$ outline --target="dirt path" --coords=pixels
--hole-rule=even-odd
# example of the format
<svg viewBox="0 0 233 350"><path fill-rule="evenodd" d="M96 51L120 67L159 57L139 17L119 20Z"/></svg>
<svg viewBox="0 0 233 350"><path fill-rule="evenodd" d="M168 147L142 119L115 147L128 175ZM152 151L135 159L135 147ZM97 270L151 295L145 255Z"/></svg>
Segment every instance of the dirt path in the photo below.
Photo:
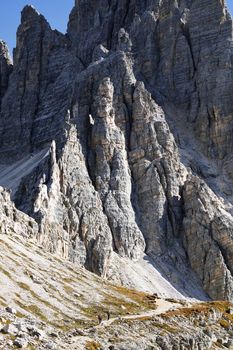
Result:
<svg viewBox="0 0 233 350"><path fill-rule="evenodd" d="M106 332L108 331L104 329L112 324L116 321L120 320L133 320L142 318L147 317L151 317L159 315L164 313L172 309L178 308L183 306L179 302L175 303L171 302L161 299L158 299L157 298L156 303L157 308L146 312L143 312L139 314L122 316L118 317L110 318L109 320L105 320L101 322L101 324L91 328L93 329L102 331ZM84 335L86 336L78 336L74 337L72 345L70 343L69 348L69 350L82 350L86 348L85 345L88 342L92 343L93 342L93 338L88 335Z"/></svg>
<svg viewBox="0 0 233 350"><path fill-rule="evenodd" d="M168 301L161 299L157 299L156 302L157 308L149 311L134 315L129 315L112 318L111 319L102 321L100 325L96 326L96 328L99 328L111 325L114 322L120 319L126 320L135 319L139 319L143 317L150 317L162 314L163 313L175 308L181 307L181 304L177 303L172 303Z"/></svg>

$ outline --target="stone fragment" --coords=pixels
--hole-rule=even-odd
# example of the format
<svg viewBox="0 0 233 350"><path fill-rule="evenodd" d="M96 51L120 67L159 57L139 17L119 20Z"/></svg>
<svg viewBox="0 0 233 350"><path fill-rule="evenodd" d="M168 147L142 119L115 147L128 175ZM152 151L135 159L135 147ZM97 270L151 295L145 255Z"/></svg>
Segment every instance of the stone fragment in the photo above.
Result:
<svg viewBox="0 0 233 350"><path fill-rule="evenodd" d="M3 333L13 335L17 334L19 332L18 328L13 325L14 324L9 323L9 324L4 325L2 329L1 330Z"/></svg>
<svg viewBox="0 0 233 350"><path fill-rule="evenodd" d="M45 348L48 349L52 349L50 350L56 349L56 345L52 342L49 342L45 344Z"/></svg>
<svg viewBox="0 0 233 350"><path fill-rule="evenodd" d="M14 323L14 325L20 332L24 332L27 333L28 331L27 327L25 327L27 326L21 323Z"/></svg>
<svg viewBox="0 0 233 350"><path fill-rule="evenodd" d="M28 344L28 341L25 339L20 338L16 338L13 342L14 345L18 348L27 348Z"/></svg>
<svg viewBox="0 0 233 350"><path fill-rule="evenodd" d="M6 311L11 314L16 314L17 313L16 309L9 306L7 308L6 306Z"/></svg>

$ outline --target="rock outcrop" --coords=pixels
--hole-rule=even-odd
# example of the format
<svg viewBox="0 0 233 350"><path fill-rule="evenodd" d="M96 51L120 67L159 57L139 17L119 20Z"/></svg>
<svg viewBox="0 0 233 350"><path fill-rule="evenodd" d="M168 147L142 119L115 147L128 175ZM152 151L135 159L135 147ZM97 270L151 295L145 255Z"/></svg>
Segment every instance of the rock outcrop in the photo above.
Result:
<svg viewBox="0 0 233 350"><path fill-rule="evenodd" d="M17 33L17 46L14 52L13 72L4 46L0 46L1 107L0 122L0 185L12 190L11 199L17 207L17 213L24 212L26 227L31 219L35 226L34 237L48 250L103 276L110 276L109 270L120 268L120 261L127 259L134 261L147 261L183 295L194 296L199 284L210 297L220 299L233 299L233 235L232 128L233 112L231 103L233 87L232 68L232 20L222 0L144 1L107 1L77 0L71 13L66 36L51 29L47 21L32 6L26 6L22 12L21 24ZM113 266L117 256L119 265ZM142 268L141 273L150 278ZM190 286L185 292L185 283Z"/></svg>
<svg viewBox="0 0 233 350"><path fill-rule="evenodd" d="M0 204L1 202L0 209L0 226L1 234L12 235L17 234L25 239L36 238L38 233L38 226L36 222L25 214L16 209L15 205L11 202L9 191L1 187L0 188Z"/></svg>
<svg viewBox="0 0 233 350"><path fill-rule="evenodd" d="M67 110L70 105L70 101L72 94L72 87L74 83L72 77L75 71L82 66L80 62L71 55L67 49L68 44L65 36L57 31L52 31L45 18L41 15L31 6L26 6L22 12L22 20L17 32L17 46L14 52L14 67L7 93L2 103L1 116L1 153L6 162L10 158L18 159L29 152L33 152L37 149L48 145L57 134L57 139L62 140L62 127Z"/></svg>
<svg viewBox="0 0 233 350"><path fill-rule="evenodd" d="M8 85L9 77L11 73L12 69L12 64L8 50L6 43L4 41L0 41L0 102L1 104L1 100L5 93L7 89Z"/></svg>
<svg viewBox="0 0 233 350"><path fill-rule="evenodd" d="M196 177L192 177L185 182L183 195L185 216L183 221L184 229L184 243L192 267L197 273L202 281L204 288L213 299L221 298L222 299L228 299L232 297L232 274L233 268L232 264L233 260L232 250L233 246L232 237L233 237L232 224L233 226L232 216L224 210L223 204L217 197L206 185L203 181Z"/></svg>

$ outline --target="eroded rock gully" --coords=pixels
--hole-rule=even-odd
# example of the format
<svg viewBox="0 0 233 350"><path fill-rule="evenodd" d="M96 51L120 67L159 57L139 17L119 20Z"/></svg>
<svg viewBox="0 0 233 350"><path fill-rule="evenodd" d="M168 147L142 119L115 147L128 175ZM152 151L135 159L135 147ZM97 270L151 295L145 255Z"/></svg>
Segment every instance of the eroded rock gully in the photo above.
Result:
<svg viewBox="0 0 233 350"><path fill-rule="evenodd" d="M117 280L143 289L139 279L131 278L125 269L128 258L140 267L140 276L149 279L154 277L142 264L146 261L183 296L223 299L233 299L232 258L233 251L232 184L233 70L232 21L223 1L218 0L172 1L124 1L79 1L75 3L65 35L51 29L46 19L30 6L23 8L21 23L18 30L13 69L4 42L0 46L0 93L1 103L0 126L0 184L11 191L11 202L8 195L2 195L2 207L15 214L3 213L1 220L2 234L20 224L20 231L33 236L47 249L108 278L114 275Z"/></svg>

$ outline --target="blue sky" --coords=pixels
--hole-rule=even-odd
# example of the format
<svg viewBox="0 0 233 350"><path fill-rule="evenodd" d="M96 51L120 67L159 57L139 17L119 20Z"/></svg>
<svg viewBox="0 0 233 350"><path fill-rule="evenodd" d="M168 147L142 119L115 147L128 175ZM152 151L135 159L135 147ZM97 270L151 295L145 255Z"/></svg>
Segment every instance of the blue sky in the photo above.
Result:
<svg viewBox="0 0 233 350"><path fill-rule="evenodd" d="M61 32L65 32L67 27L68 17L71 10L75 1L73 0L0 0L0 38L6 41L11 52L15 44L16 31L20 21L20 13L23 7L27 4L32 4L38 11L44 15L49 22L52 27L57 29L61 31ZM227 0L228 6L230 10L233 16L233 0Z"/></svg>
<svg viewBox="0 0 233 350"><path fill-rule="evenodd" d="M50 24L52 28L60 30L62 32L66 32L67 25L69 14L74 4L75 0L0 0L0 39L6 41L11 52L14 46L15 48L16 34L17 28L20 22L21 11L25 5L30 4L34 6L40 13L44 15Z"/></svg>
<svg viewBox="0 0 233 350"><path fill-rule="evenodd" d="M233 0L227 0L228 7L230 11L232 16L233 16Z"/></svg>

